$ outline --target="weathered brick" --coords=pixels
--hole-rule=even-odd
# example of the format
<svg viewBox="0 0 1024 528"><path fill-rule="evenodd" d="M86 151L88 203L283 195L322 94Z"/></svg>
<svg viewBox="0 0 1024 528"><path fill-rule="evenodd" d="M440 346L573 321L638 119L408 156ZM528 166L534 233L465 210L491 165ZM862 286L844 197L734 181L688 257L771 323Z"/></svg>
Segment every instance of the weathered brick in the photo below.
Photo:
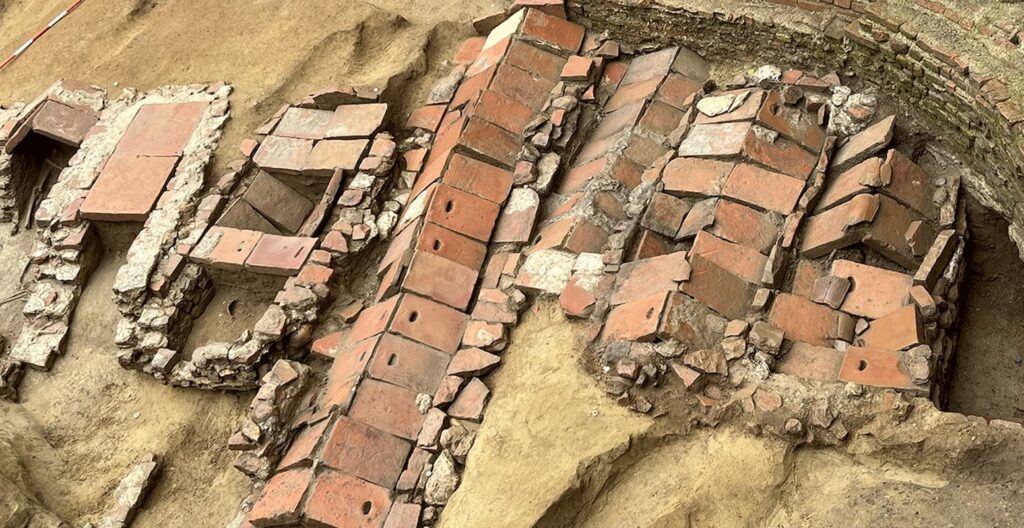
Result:
<svg viewBox="0 0 1024 528"><path fill-rule="evenodd" d="M397 482L412 447L411 443L344 416L339 416L324 443L320 461L323 465L388 489L393 488Z"/></svg>
<svg viewBox="0 0 1024 528"><path fill-rule="evenodd" d="M333 528L382 528L391 505L390 491L356 478L333 471L326 471L318 476L307 504L305 514L307 520L320 526L327 526Z"/></svg>

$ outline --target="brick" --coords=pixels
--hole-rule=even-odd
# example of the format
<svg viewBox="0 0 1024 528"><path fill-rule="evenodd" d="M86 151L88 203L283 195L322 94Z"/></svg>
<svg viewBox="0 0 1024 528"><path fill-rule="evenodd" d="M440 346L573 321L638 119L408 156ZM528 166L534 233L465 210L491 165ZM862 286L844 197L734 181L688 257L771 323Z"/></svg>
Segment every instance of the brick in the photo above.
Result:
<svg viewBox="0 0 1024 528"><path fill-rule="evenodd" d="M514 165L522 145L521 138L495 125L476 118L470 118L458 144L468 149L495 162L499 165L508 168Z"/></svg>
<svg viewBox="0 0 1024 528"><path fill-rule="evenodd" d="M649 138L637 134L630 136L622 155L644 167L650 167L654 165L658 159L669 153L671 150L660 143Z"/></svg>
<svg viewBox="0 0 1024 528"><path fill-rule="evenodd" d="M549 80L539 75L507 63L502 63L496 69L493 80L490 84L490 89L508 97L538 112L543 108L550 96L551 91L556 81Z"/></svg>
<svg viewBox="0 0 1024 528"><path fill-rule="evenodd" d="M381 128L389 106L384 103L375 103L373 104L354 104L338 106L334 111L325 129L323 137L328 139L367 138L371 136Z"/></svg>
<svg viewBox="0 0 1024 528"><path fill-rule="evenodd" d="M932 243L937 236L932 226L923 222L923 218L910 208L905 207L887 196L878 195L879 207L873 222L867 226L862 241L870 248L908 269L915 269L921 260L917 255L924 252Z"/></svg>
<svg viewBox="0 0 1024 528"><path fill-rule="evenodd" d="M654 193L641 220L641 226L668 237L674 237L679 230L687 213L689 212L691 203L665 193Z"/></svg>
<svg viewBox="0 0 1024 528"><path fill-rule="evenodd" d="M502 210L491 238L493 243L525 243L529 241L537 218L537 214L540 206L540 198L535 190L524 187L513 189L508 203Z"/></svg>
<svg viewBox="0 0 1024 528"><path fill-rule="evenodd" d="M319 462L329 467L388 489L393 488L397 482L412 448L411 443L344 416L339 416L325 441Z"/></svg>
<svg viewBox="0 0 1024 528"><path fill-rule="evenodd" d="M572 55L567 61L560 75L561 79L566 81L583 82L590 80L594 74L595 68L594 59L589 57L584 57L577 55Z"/></svg>
<svg viewBox="0 0 1024 528"><path fill-rule="evenodd" d="M305 510L305 517L309 522L333 528L381 528L391 507L390 492L381 487L335 471L326 471L318 476L314 485Z"/></svg>
<svg viewBox="0 0 1024 528"><path fill-rule="evenodd" d="M328 420L323 420L315 424L303 428L294 438L286 453L285 453L277 467L277 471L301 467L307 467L311 465L316 454L317 448L329 422Z"/></svg>
<svg viewBox="0 0 1024 528"><path fill-rule="evenodd" d="M699 255L694 255L690 257L691 272L690 279L680 285L680 290L710 307L723 316L730 318L745 318L756 290L755 286L725 270L719 266Z"/></svg>
<svg viewBox="0 0 1024 528"><path fill-rule="evenodd" d="M752 284L760 284L767 258L755 249L723 240L705 231L701 231L697 235L691 251L691 256L699 256L712 263Z"/></svg>
<svg viewBox="0 0 1024 528"><path fill-rule="evenodd" d="M679 127L684 115L682 111L666 103L658 101L653 101L647 108L638 124L638 128L652 134L667 137Z"/></svg>
<svg viewBox="0 0 1024 528"><path fill-rule="evenodd" d="M784 331L788 339L816 346L830 346L835 339L852 340L853 321L849 316L831 308L813 302L803 297L780 292L775 298L769 314L769 322Z"/></svg>
<svg viewBox="0 0 1024 528"><path fill-rule="evenodd" d="M500 357L477 348L472 347L459 350L453 358L448 366L447 374L465 377L482 376L495 368L500 362Z"/></svg>
<svg viewBox="0 0 1024 528"><path fill-rule="evenodd" d="M282 234L279 229L241 197L239 197L230 204L216 221L217 225L239 229L258 231L271 234Z"/></svg>
<svg viewBox="0 0 1024 528"><path fill-rule="evenodd" d="M657 91L658 87L661 82L661 78L653 78L646 81L639 82L629 85L620 85L604 106L605 112L612 112L633 104L640 104L653 98Z"/></svg>
<svg viewBox="0 0 1024 528"><path fill-rule="evenodd" d="M497 323L492 323L474 320L467 323L462 342L462 346L486 348L494 346L497 347L504 343L506 334L504 325Z"/></svg>
<svg viewBox="0 0 1024 528"><path fill-rule="evenodd" d="M662 292L621 304L612 309L607 318L602 334L602 341L609 342L621 340L632 341L649 341L654 339L657 334L658 330L669 292Z"/></svg>
<svg viewBox="0 0 1024 528"><path fill-rule="evenodd" d="M328 110L309 109L294 107L288 107L281 119L273 131L273 136L299 139L314 140L323 139L328 126L333 116L333 112Z"/></svg>
<svg viewBox="0 0 1024 528"><path fill-rule="evenodd" d="M703 83L710 77L710 64L702 57L697 53L686 47L679 47L678 53L672 65L672 71L685 76L698 82Z"/></svg>
<svg viewBox="0 0 1024 528"><path fill-rule="evenodd" d="M945 271L959 243L959 239L954 230L945 230L937 235L916 272L914 276L914 284L924 286L930 290Z"/></svg>
<svg viewBox="0 0 1024 528"><path fill-rule="evenodd" d="M296 469L279 473L270 478L251 510L248 517L249 522L259 528L270 526L276 526L296 522L299 518L299 511L302 499L313 477L311 469Z"/></svg>
<svg viewBox="0 0 1024 528"><path fill-rule="evenodd" d="M719 200L716 198L710 198L694 203L683 222L675 238L679 240L693 237L701 230L713 224L715 209Z"/></svg>
<svg viewBox="0 0 1024 528"><path fill-rule="evenodd" d="M778 132L813 152L821 151L825 141L825 131L817 122L817 116L803 111L798 107L788 106L782 103L780 91L772 90L768 94L757 118L758 123Z"/></svg>
<svg viewBox="0 0 1024 528"><path fill-rule="evenodd" d="M482 421L484 408L490 396L490 391L486 385L478 378L472 378L460 391L458 395L449 407L447 411L452 418L461 419L477 422Z"/></svg>
<svg viewBox="0 0 1024 528"><path fill-rule="evenodd" d="M545 85L559 80L563 69L567 63L567 59L520 40L513 40L504 59L507 63L546 80Z"/></svg>
<svg viewBox="0 0 1024 528"><path fill-rule="evenodd" d="M920 312L915 304L909 304L887 315L872 321L869 328L860 336L858 344L865 347L892 350L901 350L924 343L925 335Z"/></svg>
<svg viewBox="0 0 1024 528"><path fill-rule="evenodd" d="M664 168L663 175L664 191L681 196L719 196L728 176L735 167L735 163L707 159L689 158L675 158Z"/></svg>
<svg viewBox="0 0 1024 528"><path fill-rule="evenodd" d="M339 348L343 343L343 338L341 332L332 332L313 341L311 345L311 352L319 357L329 359L334 359Z"/></svg>
<svg viewBox="0 0 1024 528"><path fill-rule="evenodd" d="M665 255L633 261L622 265L616 277L616 284L609 302L614 306L652 296L660 292L675 291L678 287L678 283L687 279L690 272L690 266L686 259L687 254L684 250Z"/></svg>
<svg viewBox="0 0 1024 528"><path fill-rule="evenodd" d="M416 240L415 250L432 253L473 270L479 270L486 255L486 246L477 241L429 222L424 224Z"/></svg>
<svg viewBox="0 0 1024 528"><path fill-rule="evenodd" d="M448 105L440 104L438 105L428 105L418 108L412 112L406 122L405 127L407 130L416 129L422 129L432 132L436 132Z"/></svg>
<svg viewBox="0 0 1024 528"><path fill-rule="evenodd" d="M313 204L300 193L278 179L261 170L253 180L243 196L246 202L283 232L293 233L299 230L313 209Z"/></svg>
<svg viewBox="0 0 1024 528"><path fill-rule="evenodd" d="M143 222L156 205L159 198L174 171L178 161L176 157L127 157L116 153L107 159L95 182L80 206L80 216L86 220Z"/></svg>
<svg viewBox="0 0 1024 528"><path fill-rule="evenodd" d="M821 381L837 381L839 370L843 358L843 354L833 348L816 346L801 342L794 342L789 351L779 359L775 367L776 372L795 376L805 379Z"/></svg>
<svg viewBox="0 0 1024 528"><path fill-rule="evenodd" d="M589 141L592 142L597 139L608 137L630 129L637 124L643 112L645 105L642 101L627 105L605 114L601 121L590 137Z"/></svg>
<svg viewBox="0 0 1024 528"><path fill-rule="evenodd" d="M408 503L394 503L391 508L383 528L418 528L419 524L420 515L422 507L418 504Z"/></svg>
<svg viewBox="0 0 1024 528"><path fill-rule="evenodd" d="M897 150L891 148L880 168L881 178L885 184L879 191L930 219L938 219L938 209L934 201L932 192L933 184L931 177L918 165Z"/></svg>
<svg viewBox="0 0 1024 528"><path fill-rule="evenodd" d="M632 254L632 259L637 260L644 259L667 254L673 251L674 245L670 239L661 236L649 230L641 228L635 242Z"/></svg>
<svg viewBox="0 0 1024 528"><path fill-rule="evenodd" d="M183 155L185 148L206 111L209 102L187 102L185 103L149 104L140 107L116 147L115 155L129 157L139 156L160 157L174 157Z"/></svg>
<svg viewBox="0 0 1024 528"><path fill-rule="evenodd" d="M669 74L678 52L678 47L670 47L658 51L649 53L635 57L630 63L628 68L621 82L623 86L653 79L661 80Z"/></svg>
<svg viewBox="0 0 1024 528"><path fill-rule="evenodd" d="M909 291L913 284L912 276L846 260L838 259L833 262L830 275L851 279L853 286L840 308L845 312L873 319L882 317L909 303Z"/></svg>
<svg viewBox="0 0 1024 528"><path fill-rule="evenodd" d="M402 284L404 290L414 292L460 310L465 310L469 305L479 273L477 269L467 267L430 252L416 251L413 256Z"/></svg>
<svg viewBox="0 0 1024 528"><path fill-rule="evenodd" d="M841 204L845 203L857 195L870 192L877 186L871 184L875 183L882 184L881 174L882 158L871 157L835 176L830 178L815 210L816 214L822 212Z"/></svg>
<svg viewBox="0 0 1024 528"><path fill-rule="evenodd" d="M752 124L748 122L736 122L732 123L695 125L677 149L680 156L696 156L700 157L719 156L731 156L739 154L742 150L747 136L750 131Z"/></svg>
<svg viewBox="0 0 1024 528"><path fill-rule="evenodd" d="M806 181L816 166L818 158L792 141L761 127L754 126L748 135L741 153L750 159L777 171L795 178Z"/></svg>
<svg viewBox="0 0 1024 528"><path fill-rule="evenodd" d="M856 383L864 385L899 388L910 388L914 386L911 378L900 369L900 355L896 351L859 347L849 347L846 351L838 376L840 381Z"/></svg>
<svg viewBox="0 0 1024 528"><path fill-rule="evenodd" d="M585 318L590 316L593 312L597 299L595 292L595 287L589 279L583 278L581 275L577 274L571 277L559 296L559 304L566 316L573 318Z"/></svg>
<svg viewBox="0 0 1024 528"><path fill-rule="evenodd" d="M321 401L321 407L326 409L341 408L346 412L349 407L355 389L362 377L380 339L376 337L356 342L352 342L337 352L329 373L327 385L324 395Z"/></svg>
<svg viewBox="0 0 1024 528"><path fill-rule="evenodd" d="M703 82L698 82L681 75L673 73L667 76L660 88L655 99L666 103L678 109L683 110L687 109L690 105L693 97L702 89Z"/></svg>
<svg viewBox="0 0 1024 528"><path fill-rule="evenodd" d="M426 212L426 220L456 232L483 242L489 241L500 207L496 204L450 186L441 184L437 186Z"/></svg>
<svg viewBox="0 0 1024 528"><path fill-rule="evenodd" d="M89 131L97 123L97 117L91 113L61 103L53 100L45 100L31 118L31 128L34 133L70 146L76 147L80 145ZM13 150L14 146L8 146L8 151Z"/></svg>
<svg viewBox="0 0 1024 528"><path fill-rule="evenodd" d="M261 144L253 160L257 166L271 172L289 174L296 174L302 172L306 167L306 162L314 146L314 140L273 136L267 136Z"/></svg>
<svg viewBox="0 0 1024 528"><path fill-rule="evenodd" d="M496 203L503 203L507 197L512 186L512 172L455 152L450 158L442 180L444 184Z"/></svg>
<svg viewBox="0 0 1024 528"><path fill-rule="evenodd" d="M541 11L548 15L559 18L566 18L566 12L564 0L515 0L512 10L522 7L530 7Z"/></svg>
<svg viewBox="0 0 1024 528"><path fill-rule="evenodd" d="M318 241L315 237L293 237L265 234L258 241L246 259L244 265L245 269L264 274L289 276L297 274L313 249Z"/></svg>
<svg viewBox="0 0 1024 528"><path fill-rule="evenodd" d="M444 375L449 359L447 355L429 347L393 334L383 334L366 372L372 377L419 393L433 394Z"/></svg>
<svg viewBox="0 0 1024 528"><path fill-rule="evenodd" d="M364 310L359 316L354 324L349 335L349 341L356 342L377 335L385 331L391 321L400 300L399 296L395 296L385 301L372 305Z"/></svg>
<svg viewBox="0 0 1024 528"><path fill-rule="evenodd" d="M486 90L481 93L473 113L474 117L480 118L505 130L518 137L522 136L523 132L534 116L532 109L506 96L491 90Z"/></svg>
<svg viewBox="0 0 1024 528"><path fill-rule="evenodd" d="M879 198L875 195L858 195L842 205L811 217L804 228L801 255L808 258L816 258L826 255L832 251L857 243L863 238L866 225L874 220L880 206Z"/></svg>
<svg viewBox="0 0 1024 528"><path fill-rule="evenodd" d="M416 392L400 387L372 379L367 379L360 383L348 417L383 431L408 440L415 440L419 432L423 419L416 406Z"/></svg>
<svg viewBox="0 0 1024 528"><path fill-rule="evenodd" d="M771 215L757 211L749 207L726 200L719 200L715 206L714 213L714 222L708 231L715 236L731 242L749 247L766 254L770 251L780 236L780 228Z"/></svg>
<svg viewBox="0 0 1024 528"><path fill-rule="evenodd" d="M486 39L483 37L472 37L465 40L461 43L452 60L452 63L458 65L468 65L473 63L479 55Z"/></svg>
<svg viewBox="0 0 1024 528"><path fill-rule="evenodd" d="M749 205L786 215L793 211L805 185L804 181L771 171L749 164L741 164L736 166L729 176L723 189L723 195Z"/></svg>
<svg viewBox="0 0 1024 528"><path fill-rule="evenodd" d="M697 105L697 110L702 110L709 101L720 101L727 102L731 100L735 106L735 99L743 99L733 110L714 115L708 115L702 112L698 111L694 123L699 124L705 124L722 123L736 121L749 121L755 118L765 98L765 90L757 89L739 89L714 94L704 98Z"/></svg>
<svg viewBox="0 0 1024 528"><path fill-rule="evenodd" d="M197 248L204 247L214 241L210 250L202 255L197 255L196 251L192 251L192 258L220 269L239 270L243 268L244 263L263 234L258 232L241 230L216 226L212 226L205 234Z"/></svg>
<svg viewBox="0 0 1024 528"><path fill-rule="evenodd" d="M557 17L549 15L534 9L527 9L521 30L523 35L534 38L570 53L578 52L582 43L584 35L584 28L579 25Z"/></svg>
<svg viewBox="0 0 1024 528"><path fill-rule="evenodd" d="M463 333L467 317L464 313L424 298L409 294L404 294L401 298L389 330L393 332L448 353L454 353L457 349Z"/></svg>
<svg viewBox="0 0 1024 528"><path fill-rule="evenodd" d="M303 166L303 173L318 176L331 176L337 168L347 171L353 171L358 168L369 142L365 139L332 139L317 142L310 152Z"/></svg>
<svg viewBox="0 0 1024 528"><path fill-rule="evenodd" d="M837 310L840 307L851 286L851 282L847 279L829 276L825 276L816 280L812 288L810 298L813 302L826 305Z"/></svg>
<svg viewBox="0 0 1024 528"><path fill-rule="evenodd" d="M543 226L534 238L532 246L527 252L531 253L546 249L563 249L576 253L598 253L602 252L609 236L605 230L583 217L570 216L560 220Z"/></svg>
<svg viewBox="0 0 1024 528"><path fill-rule="evenodd" d="M831 170L836 171L842 171L877 153L886 147L893 137L895 116L890 116L877 122L851 137L837 150L831 161Z"/></svg>

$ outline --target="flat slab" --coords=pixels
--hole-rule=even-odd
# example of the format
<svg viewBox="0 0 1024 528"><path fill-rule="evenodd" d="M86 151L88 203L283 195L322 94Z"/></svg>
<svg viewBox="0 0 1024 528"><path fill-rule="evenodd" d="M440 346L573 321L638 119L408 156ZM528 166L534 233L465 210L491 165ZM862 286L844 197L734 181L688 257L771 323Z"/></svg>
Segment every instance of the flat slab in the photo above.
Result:
<svg viewBox="0 0 1024 528"><path fill-rule="evenodd" d="M33 132L67 145L76 147L84 140L85 136L98 119L92 114L52 100L44 102L33 118L31 125Z"/></svg>
<svg viewBox="0 0 1024 528"><path fill-rule="evenodd" d="M212 226L200 241L190 255L192 260L209 265L216 268L235 270L242 269L245 262L260 239L265 234L255 231L243 230L217 226Z"/></svg>
<svg viewBox="0 0 1024 528"><path fill-rule="evenodd" d="M266 234L259 239L244 262L244 268L250 271L274 275L288 276L297 274L315 245L317 239L310 237L292 237Z"/></svg>
<svg viewBox="0 0 1024 528"><path fill-rule="evenodd" d="M121 156L115 152L102 169L95 183L82 204L80 211L81 217L90 220L125 222L143 222L154 207L167 182L173 173L179 157L145 157Z"/></svg>
<svg viewBox="0 0 1024 528"><path fill-rule="evenodd" d="M286 184L262 170L256 176L243 196L244 200L268 220L284 232L293 233L299 230L314 206L309 200Z"/></svg>
<svg viewBox="0 0 1024 528"><path fill-rule="evenodd" d="M191 102L187 103L153 104L141 106L116 148L116 154L123 156L181 156L185 147L199 123L209 103L205 102Z"/></svg>

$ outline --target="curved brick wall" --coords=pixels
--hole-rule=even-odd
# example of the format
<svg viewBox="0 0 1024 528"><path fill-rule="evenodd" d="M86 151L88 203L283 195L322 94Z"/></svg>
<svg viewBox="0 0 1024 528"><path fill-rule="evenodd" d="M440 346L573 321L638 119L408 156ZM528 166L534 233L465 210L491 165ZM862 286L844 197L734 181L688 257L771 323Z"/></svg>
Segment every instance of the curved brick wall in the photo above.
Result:
<svg viewBox="0 0 1024 528"><path fill-rule="evenodd" d="M1011 237L1024 249L1024 94L1024 83L1010 73L1024 64L1020 30L1009 22L1021 8L1010 4L969 2L965 0L888 2L779 0L746 1L724 0L712 3L699 0L657 0L645 4L630 0L590 0L570 2L572 17L595 29L607 29L613 37L632 44L685 45L711 59L757 59L791 66L850 72L877 85L886 93L906 101L918 120L928 123L934 133L975 168L978 178L967 182L976 195L1012 220Z"/></svg>

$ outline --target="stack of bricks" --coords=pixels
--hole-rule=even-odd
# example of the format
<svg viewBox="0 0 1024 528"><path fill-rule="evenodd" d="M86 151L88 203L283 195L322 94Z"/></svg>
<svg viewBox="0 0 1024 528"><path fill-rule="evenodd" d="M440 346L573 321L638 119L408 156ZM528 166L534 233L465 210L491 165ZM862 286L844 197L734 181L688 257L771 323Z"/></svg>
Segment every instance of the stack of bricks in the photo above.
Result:
<svg viewBox="0 0 1024 528"><path fill-rule="evenodd" d="M511 192L514 168L524 159L540 160L537 133L557 135L552 126L530 123L547 112L554 94L563 95L558 83L568 55L578 52L583 38L583 28L536 9L519 10L483 38L471 41L466 76L434 120L437 134L410 193L410 200L381 270L382 281L375 304L365 309L336 349L326 390L317 406L302 415L296 425L302 428L250 511L247 522L258 527L300 522L322 526L384 526L395 528L432 524L458 481L456 463L461 455L445 445L443 430L479 422L490 391L479 377L497 364L504 333L501 320L514 325L523 296L489 288L474 296L498 217Z"/></svg>

